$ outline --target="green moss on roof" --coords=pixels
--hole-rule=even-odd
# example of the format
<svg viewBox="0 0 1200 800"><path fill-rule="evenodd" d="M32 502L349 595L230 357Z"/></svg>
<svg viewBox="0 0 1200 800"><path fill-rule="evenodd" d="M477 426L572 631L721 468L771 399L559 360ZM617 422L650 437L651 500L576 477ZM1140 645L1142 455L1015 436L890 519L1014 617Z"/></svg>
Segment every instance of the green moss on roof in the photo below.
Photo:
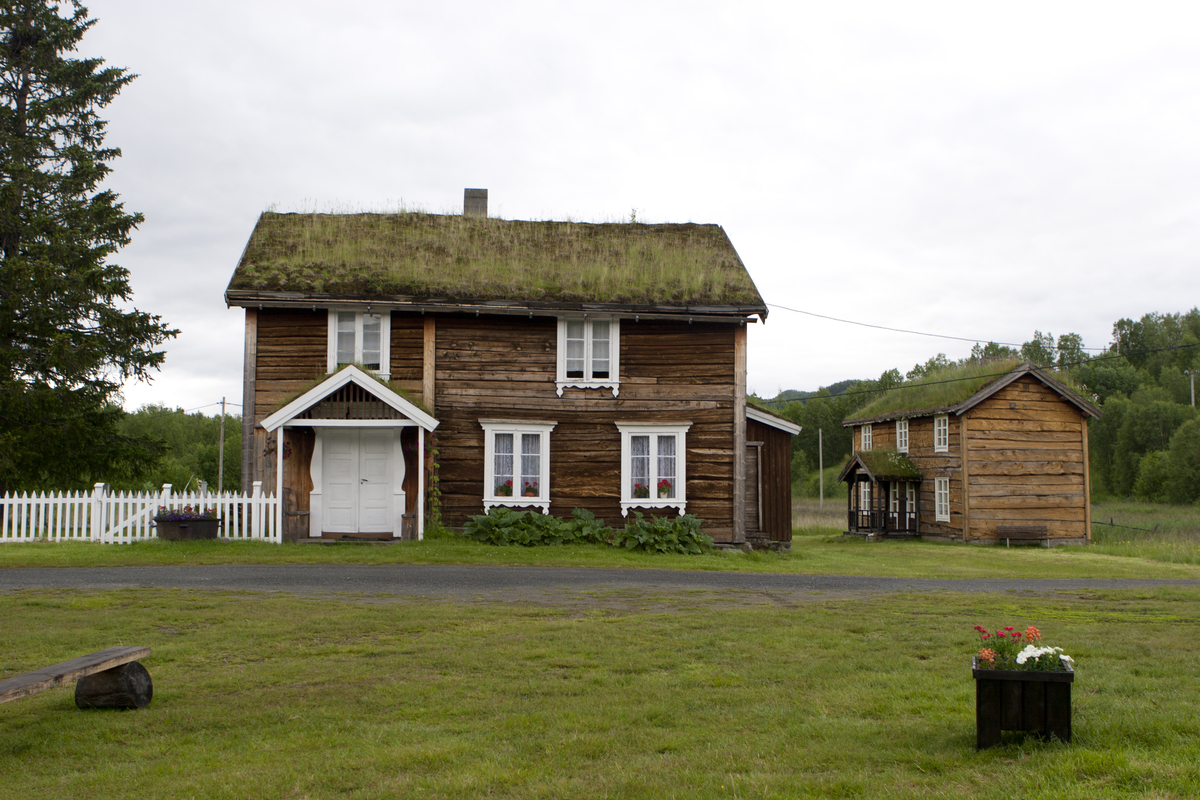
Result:
<svg viewBox="0 0 1200 800"><path fill-rule="evenodd" d="M876 479L920 480L921 476L920 470L916 466L907 456L895 450L874 450L857 453L859 458Z"/></svg>
<svg viewBox="0 0 1200 800"><path fill-rule="evenodd" d="M1021 360L1008 359L985 363L976 363L951 367L888 391L858 411L845 424L850 424L859 420L870 420L891 415L900 416L922 416L945 411L966 400L989 384L1021 365Z"/></svg>
<svg viewBox="0 0 1200 800"><path fill-rule="evenodd" d="M401 296L447 300L503 300L670 305L727 305L766 308L764 303L724 230L716 225L526 221L410 212L391 214L284 214L269 212L261 215L228 288L233 290L364 296Z"/></svg>

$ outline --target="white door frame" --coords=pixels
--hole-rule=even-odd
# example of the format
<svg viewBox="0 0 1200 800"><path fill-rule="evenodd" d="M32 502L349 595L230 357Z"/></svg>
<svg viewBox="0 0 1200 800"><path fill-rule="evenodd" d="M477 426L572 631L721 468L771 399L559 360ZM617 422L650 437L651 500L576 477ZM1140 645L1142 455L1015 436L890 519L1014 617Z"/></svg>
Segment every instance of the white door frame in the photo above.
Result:
<svg viewBox="0 0 1200 800"><path fill-rule="evenodd" d="M409 425L393 425L386 428L393 434L388 469L391 479L391 509L392 535L396 538L401 537L403 516L406 508L406 495L402 487L406 472L401 441L401 431ZM325 528L324 475L324 426L315 426L315 440L310 470L314 488L310 493L309 538L320 538ZM340 431L380 430L381 426L338 426ZM361 450L356 439L356 460L361 460ZM362 528L362 520L356 520L356 528Z"/></svg>

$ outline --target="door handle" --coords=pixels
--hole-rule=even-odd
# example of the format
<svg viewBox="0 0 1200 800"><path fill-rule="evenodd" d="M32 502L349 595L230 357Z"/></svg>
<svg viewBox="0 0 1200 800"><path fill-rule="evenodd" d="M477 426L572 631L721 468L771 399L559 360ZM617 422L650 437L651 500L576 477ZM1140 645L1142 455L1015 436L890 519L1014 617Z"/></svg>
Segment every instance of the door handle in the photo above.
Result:
<svg viewBox="0 0 1200 800"><path fill-rule="evenodd" d="M360 479L360 484L362 484L368 482L368 480L364 478L362 479Z"/></svg>

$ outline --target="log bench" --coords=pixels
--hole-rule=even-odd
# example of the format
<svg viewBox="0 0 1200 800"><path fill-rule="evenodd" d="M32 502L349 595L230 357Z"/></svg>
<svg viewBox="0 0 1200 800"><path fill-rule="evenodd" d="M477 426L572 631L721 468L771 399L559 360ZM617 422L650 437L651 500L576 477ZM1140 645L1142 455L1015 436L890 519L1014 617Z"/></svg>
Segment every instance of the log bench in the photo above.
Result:
<svg viewBox="0 0 1200 800"><path fill-rule="evenodd" d="M153 690L151 678L148 672L137 660L150 655L150 647L122 646L110 648L8 679L0 682L0 703L22 698L76 679L75 702L79 708L107 708L128 709L143 708L151 702Z"/></svg>
<svg viewBox="0 0 1200 800"><path fill-rule="evenodd" d="M1046 548L1050 546L1047 525L1034 526L997 526L998 537L1006 539L1006 547L1010 546L1010 540L1027 541L1045 541Z"/></svg>

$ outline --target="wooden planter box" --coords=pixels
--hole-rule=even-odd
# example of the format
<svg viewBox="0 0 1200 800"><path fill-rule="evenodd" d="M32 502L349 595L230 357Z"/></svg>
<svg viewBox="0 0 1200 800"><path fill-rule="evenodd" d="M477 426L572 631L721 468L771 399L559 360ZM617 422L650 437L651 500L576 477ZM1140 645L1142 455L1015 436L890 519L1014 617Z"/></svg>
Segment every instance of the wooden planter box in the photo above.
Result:
<svg viewBox="0 0 1200 800"><path fill-rule="evenodd" d="M168 541L187 540L216 539L220 528L221 520L217 519L204 519L200 520L187 520L177 521L155 520L157 531L157 538Z"/></svg>
<svg viewBox="0 0 1200 800"><path fill-rule="evenodd" d="M976 658L972 658L972 670L976 685L977 750L1000 744L1002 730L1034 732L1043 737L1052 735L1065 742L1071 742L1071 685L1074 679L1073 670L1057 671L979 669Z"/></svg>

